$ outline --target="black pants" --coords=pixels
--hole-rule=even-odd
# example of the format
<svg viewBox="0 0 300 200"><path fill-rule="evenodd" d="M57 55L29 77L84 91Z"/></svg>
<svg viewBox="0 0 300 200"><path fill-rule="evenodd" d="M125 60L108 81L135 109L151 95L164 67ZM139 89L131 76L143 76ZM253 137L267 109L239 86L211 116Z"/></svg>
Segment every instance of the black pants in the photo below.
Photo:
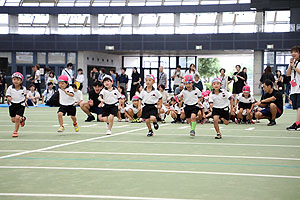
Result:
<svg viewBox="0 0 300 200"><path fill-rule="evenodd" d="M40 85L41 87L41 83L34 83L36 89L39 93L41 97L42 95L41 90Z"/></svg>

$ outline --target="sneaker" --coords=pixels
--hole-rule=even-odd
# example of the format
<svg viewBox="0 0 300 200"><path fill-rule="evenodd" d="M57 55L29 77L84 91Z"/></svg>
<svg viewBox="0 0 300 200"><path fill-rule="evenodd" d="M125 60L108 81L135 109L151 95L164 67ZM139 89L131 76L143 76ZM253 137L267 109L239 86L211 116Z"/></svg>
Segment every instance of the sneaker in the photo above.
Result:
<svg viewBox="0 0 300 200"><path fill-rule="evenodd" d="M20 126L23 127L25 126L25 123L26 117L22 117L20 121Z"/></svg>
<svg viewBox="0 0 300 200"><path fill-rule="evenodd" d="M147 137L152 137L154 134L152 130L150 130L147 135Z"/></svg>
<svg viewBox="0 0 300 200"><path fill-rule="evenodd" d="M64 130L64 126L60 126L57 132L63 132Z"/></svg>
<svg viewBox="0 0 300 200"><path fill-rule="evenodd" d="M269 124L266 125L268 126L272 126L276 125L276 124L275 120L270 120Z"/></svg>
<svg viewBox="0 0 300 200"><path fill-rule="evenodd" d="M138 117L135 121L138 123L141 123L141 119L139 118Z"/></svg>
<svg viewBox="0 0 300 200"><path fill-rule="evenodd" d="M195 131L193 130L190 131L190 136L195 136Z"/></svg>
<svg viewBox="0 0 300 200"><path fill-rule="evenodd" d="M18 132L14 131L12 137L18 137Z"/></svg>
<svg viewBox="0 0 300 200"><path fill-rule="evenodd" d="M222 139L222 137L221 133L218 133L215 137L215 139Z"/></svg>
<svg viewBox="0 0 300 200"><path fill-rule="evenodd" d="M165 124L167 122L164 120L162 120L161 123Z"/></svg>
<svg viewBox="0 0 300 200"><path fill-rule="evenodd" d="M111 135L111 130L107 130L107 134L106 132L107 135Z"/></svg>
<svg viewBox="0 0 300 200"><path fill-rule="evenodd" d="M95 118L93 115L89 115L85 121L86 122L90 122L96 119Z"/></svg>
<svg viewBox="0 0 300 200"><path fill-rule="evenodd" d="M240 119L236 120L237 125L238 124L241 124L242 120Z"/></svg>
<svg viewBox="0 0 300 200"><path fill-rule="evenodd" d="M118 122L121 122L122 120L123 119L118 119Z"/></svg>
<svg viewBox="0 0 300 200"><path fill-rule="evenodd" d="M170 122L173 124L177 123L177 120L174 120Z"/></svg>
<svg viewBox="0 0 300 200"><path fill-rule="evenodd" d="M291 131L295 131L300 130L300 123L297 127L296 123L292 123L294 124L292 125L291 126L286 128L286 130Z"/></svg>
<svg viewBox="0 0 300 200"><path fill-rule="evenodd" d="M129 122L129 119L127 118L125 118L125 122Z"/></svg>
<svg viewBox="0 0 300 200"><path fill-rule="evenodd" d="M75 131L78 132L79 130L78 124L76 123L77 124L73 124Z"/></svg>
<svg viewBox="0 0 300 200"><path fill-rule="evenodd" d="M247 120L247 123L251 125L252 124L251 120Z"/></svg>
<svg viewBox="0 0 300 200"><path fill-rule="evenodd" d="M136 121L137 120L133 119L129 122L131 123L135 123Z"/></svg>
<svg viewBox="0 0 300 200"><path fill-rule="evenodd" d="M156 131L159 127L158 123L154 123L154 127Z"/></svg>

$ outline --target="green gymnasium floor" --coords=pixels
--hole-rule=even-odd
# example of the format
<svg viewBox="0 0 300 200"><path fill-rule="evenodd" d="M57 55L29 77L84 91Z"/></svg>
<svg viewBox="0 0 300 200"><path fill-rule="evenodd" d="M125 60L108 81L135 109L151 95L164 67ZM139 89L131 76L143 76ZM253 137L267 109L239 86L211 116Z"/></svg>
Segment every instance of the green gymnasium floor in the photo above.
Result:
<svg viewBox="0 0 300 200"><path fill-rule="evenodd" d="M106 124L97 122L84 123L86 116L78 109L80 133L74 133L70 117L65 117L66 131L62 134L57 134L58 125L56 112L58 108L31 108L26 110L27 121L25 127L20 129L19 138L12 138L13 125L8 116L8 108L0 108L0 200L13 200L92 199L225 199L269 199L300 200L300 132L289 132L284 129L293 122L295 117L295 111L285 110L284 115L277 121L277 125L273 127L266 127L267 121L252 125L220 125L223 135L223 140L214 140L215 132L212 124L197 125L196 132L196 137L192 138L188 135L189 131L189 125L178 124L174 125L169 123L162 125L153 138L147 138L145 124L133 124L122 122L115 122L112 136L106 136Z"/></svg>

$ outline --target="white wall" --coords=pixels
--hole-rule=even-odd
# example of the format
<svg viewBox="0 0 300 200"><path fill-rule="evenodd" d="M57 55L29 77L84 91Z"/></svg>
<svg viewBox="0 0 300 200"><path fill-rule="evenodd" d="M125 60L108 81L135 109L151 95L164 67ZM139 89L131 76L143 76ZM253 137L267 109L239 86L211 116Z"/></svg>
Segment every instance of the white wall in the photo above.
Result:
<svg viewBox="0 0 300 200"><path fill-rule="evenodd" d="M78 68L82 68L85 76L85 80L84 84L83 93L87 93L88 77L90 72L87 71L87 66L90 65L99 67L116 67L116 72L120 73L121 71L121 61L122 57L118 55L115 55L106 53L90 51L79 51L78 54Z"/></svg>

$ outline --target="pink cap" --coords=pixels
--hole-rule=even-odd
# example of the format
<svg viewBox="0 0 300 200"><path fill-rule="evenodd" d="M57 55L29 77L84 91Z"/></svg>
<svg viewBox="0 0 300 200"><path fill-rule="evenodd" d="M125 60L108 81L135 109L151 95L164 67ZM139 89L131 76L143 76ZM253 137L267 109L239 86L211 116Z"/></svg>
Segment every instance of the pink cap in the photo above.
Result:
<svg viewBox="0 0 300 200"><path fill-rule="evenodd" d="M121 98L121 99L125 99L126 100L125 94L124 96L122 93Z"/></svg>
<svg viewBox="0 0 300 200"><path fill-rule="evenodd" d="M201 95L202 97L206 97L208 94L206 92L202 92Z"/></svg>
<svg viewBox="0 0 300 200"><path fill-rule="evenodd" d="M222 85L222 80L219 78L214 78L212 81L212 83L217 82L221 83Z"/></svg>
<svg viewBox="0 0 300 200"><path fill-rule="evenodd" d="M136 95L132 97L132 101L137 100L139 100L139 96Z"/></svg>
<svg viewBox="0 0 300 200"><path fill-rule="evenodd" d="M12 74L12 78L16 78L14 77L20 78L23 82L23 76L20 72L16 72Z"/></svg>
<svg viewBox="0 0 300 200"><path fill-rule="evenodd" d="M184 83L193 83L193 79L191 75L186 75L184 78Z"/></svg>
<svg viewBox="0 0 300 200"><path fill-rule="evenodd" d="M149 74L145 76L147 77L145 78L152 78L150 79L154 80L155 83L155 79L154 75L150 74Z"/></svg>
<svg viewBox="0 0 300 200"><path fill-rule="evenodd" d="M63 81L69 82L68 81L68 77L66 75L62 75L58 77L58 82Z"/></svg>
<svg viewBox="0 0 300 200"><path fill-rule="evenodd" d="M206 95L210 95L211 91L210 90L207 90L204 92L208 94Z"/></svg>
<svg viewBox="0 0 300 200"><path fill-rule="evenodd" d="M243 87L242 90L243 92L247 92L250 93L250 87L251 86L247 85Z"/></svg>

